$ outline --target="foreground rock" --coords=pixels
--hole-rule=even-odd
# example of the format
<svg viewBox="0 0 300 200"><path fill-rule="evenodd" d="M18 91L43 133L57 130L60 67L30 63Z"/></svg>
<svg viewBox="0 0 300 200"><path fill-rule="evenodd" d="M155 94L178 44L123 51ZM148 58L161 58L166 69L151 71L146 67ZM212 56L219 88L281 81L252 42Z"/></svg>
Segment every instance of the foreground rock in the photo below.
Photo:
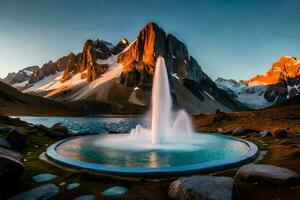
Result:
<svg viewBox="0 0 300 200"><path fill-rule="evenodd" d="M270 165L256 164L249 164L241 167L238 171L235 176L235 180L240 180L248 182L254 182L260 184L266 184L279 185L293 183L299 180L299 175L295 172L291 170L284 168L279 167Z"/></svg>
<svg viewBox="0 0 300 200"><path fill-rule="evenodd" d="M284 138L288 136L288 132L284 129L277 129L273 131L273 136L279 138Z"/></svg>
<svg viewBox="0 0 300 200"><path fill-rule="evenodd" d="M45 185L35 188L32 189L16 195L8 199L11 200L45 200L49 199L59 193L59 189L56 185L52 184L49 184Z"/></svg>
<svg viewBox="0 0 300 200"><path fill-rule="evenodd" d="M90 194L88 195L83 195L75 198L72 200L95 200L96 199L94 195Z"/></svg>
<svg viewBox="0 0 300 200"><path fill-rule="evenodd" d="M232 131L232 135L237 136L241 136L245 135L252 136L257 136L257 134L255 133L259 132L253 129L235 128L237 129L235 129Z"/></svg>
<svg viewBox="0 0 300 200"><path fill-rule="evenodd" d="M186 177L180 178L175 181L170 185L168 195L172 198L178 200L209 200L233 200L240 199L233 179L229 177L224 177L202 176L193 176L191 177Z"/></svg>
<svg viewBox="0 0 300 200"><path fill-rule="evenodd" d="M49 181L56 178L57 176L52 174L46 173L42 174L40 174L33 177L32 178L35 182L40 183Z"/></svg>
<svg viewBox="0 0 300 200"><path fill-rule="evenodd" d="M107 189L102 192L103 195L108 196L112 196L119 197L125 195L128 191L128 189L124 187L118 186L114 186L112 187Z"/></svg>
<svg viewBox="0 0 300 200"><path fill-rule="evenodd" d="M60 123L58 123L54 124L51 128L52 130L60 132L66 134L66 135L70 133L69 132L68 128Z"/></svg>
<svg viewBox="0 0 300 200"><path fill-rule="evenodd" d="M0 196L1 196L2 191L4 192L3 186L8 188L11 186L15 185L19 180L24 171L24 166L22 162L22 156L18 153L15 152L11 150L0 147L0 187L1 185Z"/></svg>
<svg viewBox="0 0 300 200"><path fill-rule="evenodd" d="M15 128L10 129L6 138L6 139L10 144L13 149L20 150L26 146L26 142L27 134L19 128L13 127Z"/></svg>

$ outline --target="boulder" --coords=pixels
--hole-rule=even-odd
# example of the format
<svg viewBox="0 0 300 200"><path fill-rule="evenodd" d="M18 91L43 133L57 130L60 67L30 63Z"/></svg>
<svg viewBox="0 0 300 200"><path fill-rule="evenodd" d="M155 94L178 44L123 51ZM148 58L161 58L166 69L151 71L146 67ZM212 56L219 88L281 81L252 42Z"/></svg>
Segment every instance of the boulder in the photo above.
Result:
<svg viewBox="0 0 300 200"><path fill-rule="evenodd" d="M64 133L60 132L50 129L46 129L45 131L45 135L49 137L56 138L60 139L61 138L65 138L69 136Z"/></svg>
<svg viewBox="0 0 300 200"><path fill-rule="evenodd" d="M56 178L57 176L52 174L46 173L42 174L40 174L32 177L33 180L38 183L46 182L52 180Z"/></svg>
<svg viewBox="0 0 300 200"><path fill-rule="evenodd" d="M230 134L233 132L230 130L225 130L221 128L218 128L217 131L218 133L226 135Z"/></svg>
<svg viewBox="0 0 300 200"><path fill-rule="evenodd" d="M114 186L112 187L107 189L102 192L103 195L108 196L112 196L119 197L125 195L128 191L128 189L124 187L118 186Z"/></svg>
<svg viewBox="0 0 300 200"><path fill-rule="evenodd" d="M255 182L259 184L278 185L293 183L299 180L299 175L295 172L291 170L284 168L270 165L258 164L249 164L241 167L238 171L235 176L235 180L241 180L247 182Z"/></svg>
<svg viewBox="0 0 300 200"><path fill-rule="evenodd" d="M187 200L185 199L194 200L231 200L240 199L233 179L229 177L225 177L203 176L193 176L191 177L184 177L180 178L175 181L170 185L168 195L172 198L178 200Z"/></svg>
<svg viewBox="0 0 300 200"><path fill-rule="evenodd" d="M26 142L27 134L25 132L18 128L14 127L15 128L10 129L9 133L6 138L6 139L10 144L13 149L20 150L26 146Z"/></svg>
<svg viewBox="0 0 300 200"><path fill-rule="evenodd" d="M94 195L90 194L86 194L88 195L82 195L75 198L72 200L95 200L96 199Z"/></svg>
<svg viewBox="0 0 300 200"><path fill-rule="evenodd" d="M4 188L8 188L16 185L24 171L24 165L22 162L23 159L21 155L11 150L0 147L0 186L1 188L0 193L0 197L5 190Z"/></svg>
<svg viewBox="0 0 300 200"><path fill-rule="evenodd" d="M67 186L67 190L72 190L77 188L80 187L80 183L72 183Z"/></svg>
<svg viewBox="0 0 300 200"><path fill-rule="evenodd" d="M69 134L69 132L68 128L60 123L58 123L54 124L51 128L52 130L64 133L65 134Z"/></svg>
<svg viewBox="0 0 300 200"><path fill-rule="evenodd" d="M272 133L268 131L262 131L257 134L261 137L272 136Z"/></svg>
<svg viewBox="0 0 300 200"><path fill-rule="evenodd" d="M273 131L273 136L279 138L284 138L288 136L288 132L284 129L277 129Z"/></svg>
<svg viewBox="0 0 300 200"><path fill-rule="evenodd" d="M11 128L7 127L0 127L0 135L1 135L5 134L9 132Z"/></svg>
<svg viewBox="0 0 300 200"><path fill-rule="evenodd" d="M256 133L257 131L253 129L238 128L237 128L233 130L232 135L237 136L248 135L246 134L252 133Z"/></svg>
<svg viewBox="0 0 300 200"><path fill-rule="evenodd" d="M298 151L300 150L296 151L292 153L292 157L296 159L300 159L300 151Z"/></svg>
<svg viewBox="0 0 300 200"><path fill-rule="evenodd" d="M24 192L11 197L7 200L46 200L51 198L57 194L59 193L59 187L58 187L54 184L48 184L46 185L40 186Z"/></svg>
<svg viewBox="0 0 300 200"><path fill-rule="evenodd" d="M0 138L0 147L3 147L8 149L12 149L11 144L4 138Z"/></svg>

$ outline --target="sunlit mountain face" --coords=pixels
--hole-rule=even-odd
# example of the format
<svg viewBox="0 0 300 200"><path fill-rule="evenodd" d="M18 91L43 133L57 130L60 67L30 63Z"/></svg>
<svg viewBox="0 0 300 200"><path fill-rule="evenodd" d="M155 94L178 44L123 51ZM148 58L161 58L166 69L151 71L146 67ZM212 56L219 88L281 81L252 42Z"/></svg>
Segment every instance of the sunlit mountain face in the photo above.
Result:
<svg viewBox="0 0 300 200"><path fill-rule="evenodd" d="M294 57L288 56L281 56L279 60L273 63L271 69L264 75L258 75L250 79L251 80L244 81L247 85L251 86L260 85L266 85L275 84L281 81L282 80L287 80L297 78L300 74L300 60Z"/></svg>
<svg viewBox="0 0 300 200"><path fill-rule="evenodd" d="M279 60L273 63L271 69L267 71L266 75L257 75L249 80L245 80L238 82L234 80L229 80L218 78L215 82L217 83L218 87L226 91L230 95L237 100L246 105L252 108L264 108L279 103L296 96L300 94L300 60L294 57L288 56L282 56Z"/></svg>

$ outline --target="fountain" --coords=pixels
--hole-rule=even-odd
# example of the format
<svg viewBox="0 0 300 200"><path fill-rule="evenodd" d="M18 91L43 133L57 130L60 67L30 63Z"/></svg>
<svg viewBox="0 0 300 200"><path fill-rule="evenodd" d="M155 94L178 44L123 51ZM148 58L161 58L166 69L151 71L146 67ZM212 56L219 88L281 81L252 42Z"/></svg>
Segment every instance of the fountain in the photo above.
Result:
<svg viewBox="0 0 300 200"><path fill-rule="evenodd" d="M75 168L85 169L102 173L126 176L133 176L156 177L185 175L197 172L208 172L225 169L246 163L252 161L256 156L258 151L257 146L250 142L213 134L200 134L194 132L191 120L187 113L183 110L176 112L172 112L172 102L166 66L162 57L158 57L155 69L152 92L151 117L145 121L150 121L149 127L140 124L131 130L130 134L109 134L77 137L63 140L51 145L47 150L46 157L54 162Z"/></svg>
<svg viewBox="0 0 300 200"><path fill-rule="evenodd" d="M151 123L152 121L151 130L138 125L135 129L131 131L130 138L137 138L146 137L151 134L151 140L152 144L157 145L165 143L173 137L179 137L180 135L187 136L191 136L193 130L191 121L189 116L184 110L180 110L174 122L172 122L172 114L171 109L172 105L172 101L169 84L167 70L164 61L163 57L158 57L153 81L152 96L152 104L151 106L152 110Z"/></svg>

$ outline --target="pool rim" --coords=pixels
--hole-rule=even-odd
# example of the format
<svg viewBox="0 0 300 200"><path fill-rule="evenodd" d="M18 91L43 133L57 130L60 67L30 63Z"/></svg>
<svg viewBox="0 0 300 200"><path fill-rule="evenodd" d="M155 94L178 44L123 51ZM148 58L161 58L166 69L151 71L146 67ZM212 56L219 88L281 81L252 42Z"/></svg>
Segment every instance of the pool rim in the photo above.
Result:
<svg viewBox="0 0 300 200"><path fill-rule="evenodd" d="M208 173L225 170L233 168L252 162L258 155L259 151L257 146L252 142L245 140L228 136L218 134L214 133L196 133L197 134L201 134L212 135L241 142L247 145L249 149L246 153L229 159L224 159L214 160L206 162L195 164L175 166L155 168L135 167L109 167L102 164L86 162L69 158L57 153L55 149L61 144L70 140L76 139L78 138L95 136L96 135L81 136L77 136L61 140L55 143L48 147L45 153L46 158L52 161L57 164L75 169L84 170L95 172L102 174L114 175L118 176L129 177L139 177L158 178L173 177L185 175L190 175L198 173Z"/></svg>

